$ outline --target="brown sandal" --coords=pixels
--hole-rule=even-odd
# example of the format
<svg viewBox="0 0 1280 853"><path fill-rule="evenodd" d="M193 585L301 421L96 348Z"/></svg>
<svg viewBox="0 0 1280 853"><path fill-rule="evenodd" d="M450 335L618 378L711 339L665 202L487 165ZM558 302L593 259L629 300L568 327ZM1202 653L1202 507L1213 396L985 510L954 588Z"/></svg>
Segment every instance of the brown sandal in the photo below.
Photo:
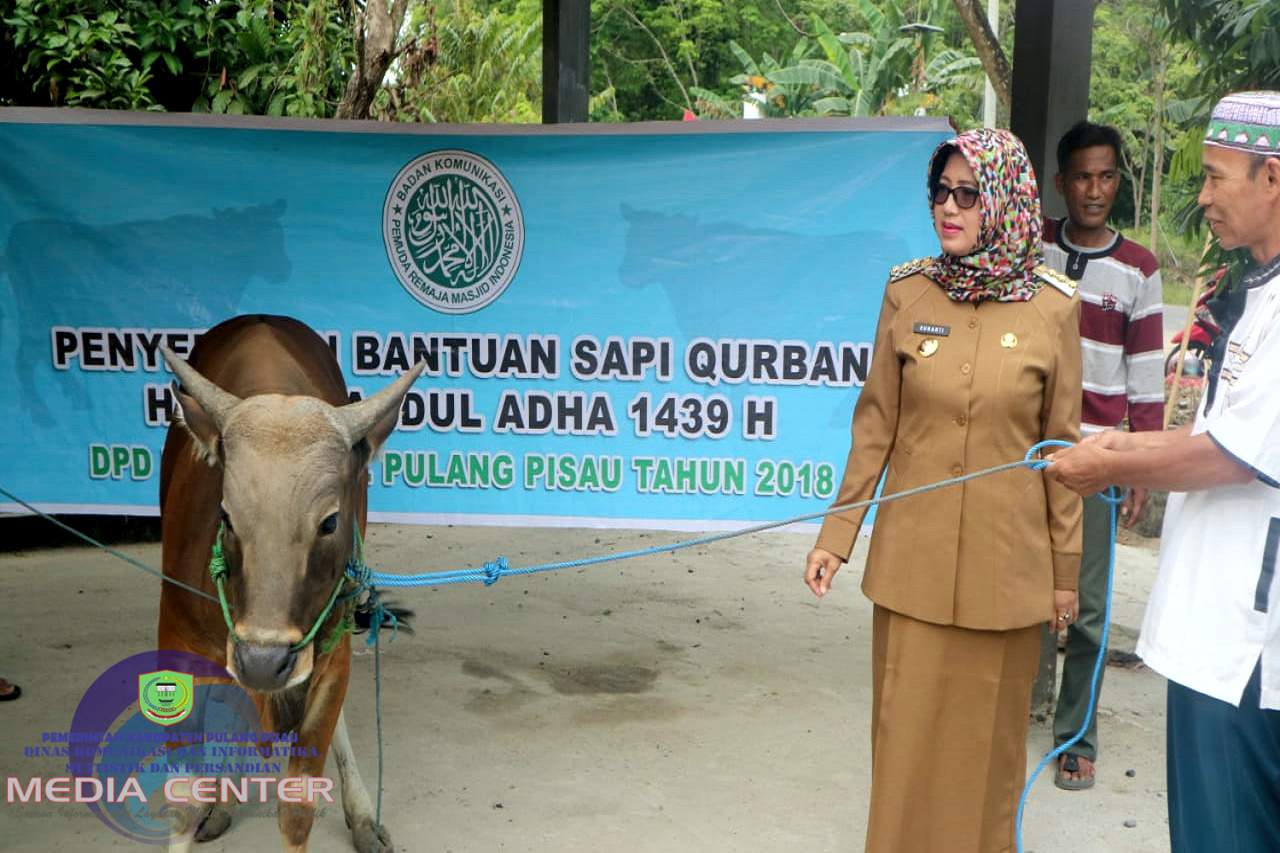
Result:
<svg viewBox="0 0 1280 853"><path fill-rule="evenodd" d="M1070 752L1062 754L1059 765L1054 777L1054 784L1062 790L1086 790L1094 786L1096 773L1095 766L1095 776L1077 779L1067 778L1066 773L1078 773L1080 769L1079 760L1080 756Z"/></svg>

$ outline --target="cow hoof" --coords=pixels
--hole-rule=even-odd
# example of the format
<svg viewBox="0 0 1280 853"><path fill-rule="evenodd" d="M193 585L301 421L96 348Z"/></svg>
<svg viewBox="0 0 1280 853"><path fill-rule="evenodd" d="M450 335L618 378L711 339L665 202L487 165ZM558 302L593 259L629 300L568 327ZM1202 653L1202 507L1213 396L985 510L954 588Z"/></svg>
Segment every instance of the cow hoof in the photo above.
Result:
<svg viewBox="0 0 1280 853"><path fill-rule="evenodd" d="M385 826L378 826L371 820L362 821L353 831L353 841L357 853L393 853L394 849L388 832Z"/></svg>
<svg viewBox="0 0 1280 853"><path fill-rule="evenodd" d="M225 833L231 824L232 818L230 810L220 805L214 804L199 819L194 837L197 842L202 842L216 839Z"/></svg>

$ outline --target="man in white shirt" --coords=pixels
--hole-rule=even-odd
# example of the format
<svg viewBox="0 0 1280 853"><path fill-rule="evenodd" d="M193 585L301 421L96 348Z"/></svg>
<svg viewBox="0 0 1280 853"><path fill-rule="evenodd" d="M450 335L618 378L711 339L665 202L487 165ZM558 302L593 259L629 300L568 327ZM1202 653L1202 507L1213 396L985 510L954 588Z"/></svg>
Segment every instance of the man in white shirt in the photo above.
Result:
<svg viewBox="0 0 1280 853"><path fill-rule="evenodd" d="M1169 490L1158 575L1149 602L1137 651L1147 664L1169 680L1167 731L1170 831L1173 853L1246 853L1280 850L1280 588L1276 569L1280 540L1280 240L1280 92L1254 92L1229 95L1215 107L1204 147L1205 182L1199 198L1206 220L1224 249L1247 247L1255 263L1243 280L1245 308L1235 325L1193 425L1173 432L1102 432L1055 456L1046 474L1082 494L1095 494L1111 484Z"/></svg>

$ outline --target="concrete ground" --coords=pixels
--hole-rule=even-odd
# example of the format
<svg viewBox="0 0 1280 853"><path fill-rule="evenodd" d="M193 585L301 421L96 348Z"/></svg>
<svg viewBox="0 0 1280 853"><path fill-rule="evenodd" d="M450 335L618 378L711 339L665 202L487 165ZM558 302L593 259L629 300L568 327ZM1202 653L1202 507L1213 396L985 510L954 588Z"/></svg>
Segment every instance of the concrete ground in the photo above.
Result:
<svg viewBox="0 0 1280 853"><path fill-rule="evenodd" d="M399 850L464 853L501 851L623 853L694 851L861 851L869 782L870 605L857 588L865 539L831 595L819 602L801 585L800 571L812 534L774 533L631 562L476 586L406 591L400 598L417 610L417 631L383 647L383 716L386 732L384 816ZM108 665L151 646L156 618L157 581L107 555L79 547L0 554L0 674L23 685L23 699L0 705L0 775L57 775L61 760L24 758L21 750L48 730L65 730L84 689ZM1111 667L1101 705L1103 752L1096 789L1081 794L1058 791L1046 771L1036 784L1024 821L1027 851L1167 852L1163 741L1164 681L1149 670ZM369 560L378 569L412 571L475 565L503 553L516 565L679 540L679 534L630 531L374 526L369 537ZM139 848L107 829L82 806L0 804L0 850L74 852ZM1118 648L1131 648L1154 571L1154 550L1144 543L1120 548L1115 614ZM354 743L371 788L377 778L371 654L361 645L346 706ZM210 851L279 851L274 819L245 815L223 838L198 848ZM315 853L351 850L338 807L318 819L310 848ZM1034 722L1028 745L1029 768L1049 746L1049 729ZM124 547L124 551L155 566L159 545ZM938 767L959 785L968 784L965 767Z"/></svg>

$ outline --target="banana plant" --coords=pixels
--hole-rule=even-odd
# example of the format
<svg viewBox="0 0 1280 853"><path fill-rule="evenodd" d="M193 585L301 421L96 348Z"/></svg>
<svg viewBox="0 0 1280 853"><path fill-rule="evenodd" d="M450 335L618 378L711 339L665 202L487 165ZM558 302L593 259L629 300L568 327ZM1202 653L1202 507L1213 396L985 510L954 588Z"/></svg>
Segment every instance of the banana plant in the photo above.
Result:
<svg viewBox="0 0 1280 853"><path fill-rule="evenodd" d="M732 77L729 81L742 89L739 98L728 97L701 87L691 87L689 91L697 100L698 108L702 115L713 118L735 118L743 116L743 103L755 103L763 117L774 118L818 115L815 102L826 93L823 82L807 79L795 79L789 72L809 61L809 54L813 52L812 42L802 39L793 48L789 57L790 65L784 66L766 51L758 63L734 40L729 45L731 51L743 66L744 72Z"/></svg>

